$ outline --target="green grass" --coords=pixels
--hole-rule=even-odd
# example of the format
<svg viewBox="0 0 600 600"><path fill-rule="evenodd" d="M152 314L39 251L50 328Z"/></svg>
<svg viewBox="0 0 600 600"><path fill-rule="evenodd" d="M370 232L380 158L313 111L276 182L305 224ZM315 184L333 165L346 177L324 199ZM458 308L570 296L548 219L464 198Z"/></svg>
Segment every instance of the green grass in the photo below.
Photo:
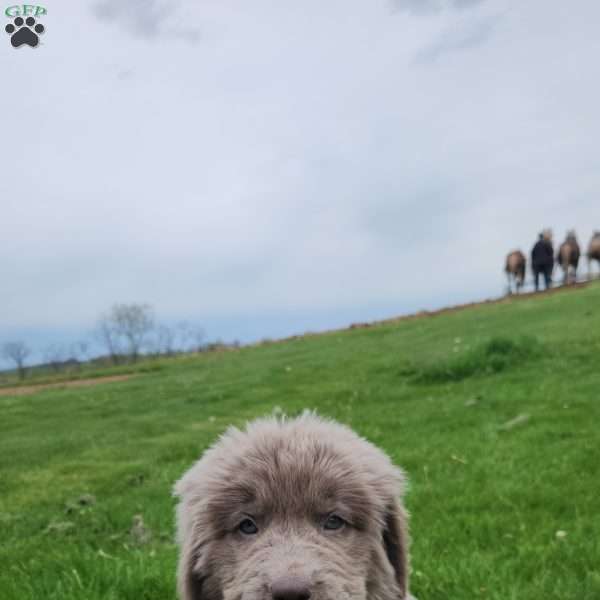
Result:
<svg viewBox="0 0 600 600"><path fill-rule="evenodd" d="M440 383L460 381L476 375L489 375L502 372L512 367L521 366L529 359L552 351L543 347L535 337L522 337L513 339L505 336L495 336L473 347L469 346L461 346L462 338L456 338L453 350L454 354L444 359L413 365L401 370L400 374L412 376L412 381L424 383Z"/></svg>
<svg viewBox="0 0 600 600"><path fill-rule="evenodd" d="M141 374L127 381L90 387L43 391L28 397L0 397L0 599L14 600L174 600L174 577L177 553L173 540L172 484L227 425L280 409L292 414L308 407L347 423L387 451L408 472L411 482L407 503L412 515L412 588L419 600L528 600L598 600L600 590L600 285L488 305L438 316L296 339L282 343L165 361L160 371ZM130 533L134 515L142 515L151 538L145 541ZM82 499L83 494L92 494L97 502Z"/></svg>

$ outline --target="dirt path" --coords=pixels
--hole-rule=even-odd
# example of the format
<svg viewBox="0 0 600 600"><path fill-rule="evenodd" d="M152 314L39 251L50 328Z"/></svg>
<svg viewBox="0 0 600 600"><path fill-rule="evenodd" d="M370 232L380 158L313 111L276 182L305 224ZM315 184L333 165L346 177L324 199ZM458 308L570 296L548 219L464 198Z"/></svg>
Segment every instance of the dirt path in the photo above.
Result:
<svg viewBox="0 0 600 600"><path fill-rule="evenodd" d="M86 379L72 380L57 382L24 386L18 386L3 388L0 387L0 396L16 396L29 395L47 389L56 389L76 387L83 387L99 385L113 382L126 381L135 375L127 374L129 375L118 375L101 377Z"/></svg>

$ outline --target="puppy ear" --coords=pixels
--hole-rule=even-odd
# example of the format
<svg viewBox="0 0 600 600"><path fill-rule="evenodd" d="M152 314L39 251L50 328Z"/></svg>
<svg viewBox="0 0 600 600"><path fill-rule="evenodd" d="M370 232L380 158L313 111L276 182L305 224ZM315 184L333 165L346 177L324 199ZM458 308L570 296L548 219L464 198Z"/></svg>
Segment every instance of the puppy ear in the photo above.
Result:
<svg viewBox="0 0 600 600"><path fill-rule="evenodd" d="M383 542L386 555L394 570L396 580L401 592L401 600L408 599L409 557L408 515L399 500L395 499L388 507L385 517L385 522L383 534Z"/></svg>
<svg viewBox="0 0 600 600"><path fill-rule="evenodd" d="M176 489L176 493L180 498L180 502L177 508L177 539L180 549L177 577L178 594L181 600L221 600L221 595L219 589L211 575L211 571L208 559L209 554L207 540L202 534L202 528L198 526L197 518L198 510L188 496L184 496L186 491L180 481Z"/></svg>
<svg viewBox="0 0 600 600"><path fill-rule="evenodd" d="M182 548L178 569L178 589L181 600L206 600L202 594L202 590L204 577L202 573L198 572L198 554L191 544L186 543Z"/></svg>

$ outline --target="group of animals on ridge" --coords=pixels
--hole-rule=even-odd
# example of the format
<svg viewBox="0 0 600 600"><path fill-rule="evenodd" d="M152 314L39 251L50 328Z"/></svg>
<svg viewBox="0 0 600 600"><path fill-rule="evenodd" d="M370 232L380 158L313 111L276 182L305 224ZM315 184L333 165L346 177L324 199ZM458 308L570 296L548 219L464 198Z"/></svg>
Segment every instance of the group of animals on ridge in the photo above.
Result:
<svg viewBox="0 0 600 600"><path fill-rule="evenodd" d="M551 230L544 230L539 237L531 252L531 267L534 278L535 291L539 291L539 281L540 277L544 279L545 289L549 289L552 284L552 279L555 263L561 266L563 274L563 284L576 282L577 270L581 256L581 250L575 233L572 229L567 234L564 242L560 245L555 258ZM518 294L525 282L527 259L524 253L520 250L516 250L509 253L506 259L505 270L508 280L508 291L512 294L513 286ZM600 268L600 231L595 231L589 243L587 252L589 277L592 277L592 261L597 261Z"/></svg>

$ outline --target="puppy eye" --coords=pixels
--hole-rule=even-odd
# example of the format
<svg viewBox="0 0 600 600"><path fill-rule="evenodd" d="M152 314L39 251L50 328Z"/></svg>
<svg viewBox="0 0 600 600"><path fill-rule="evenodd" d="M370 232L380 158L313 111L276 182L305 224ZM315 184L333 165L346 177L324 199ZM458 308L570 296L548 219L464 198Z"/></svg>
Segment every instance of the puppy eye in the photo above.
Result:
<svg viewBox="0 0 600 600"><path fill-rule="evenodd" d="M239 525L239 531L246 535L253 535L258 533L258 529L256 525L252 519L246 517Z"/></svg>
<svg viewBox="0 0 600 600"><path fill-rule="evenodd" d="M338 530L344 527L345 521L340 517L336 515L330 515L325 521L323 526L325 530Z"/></svg>

